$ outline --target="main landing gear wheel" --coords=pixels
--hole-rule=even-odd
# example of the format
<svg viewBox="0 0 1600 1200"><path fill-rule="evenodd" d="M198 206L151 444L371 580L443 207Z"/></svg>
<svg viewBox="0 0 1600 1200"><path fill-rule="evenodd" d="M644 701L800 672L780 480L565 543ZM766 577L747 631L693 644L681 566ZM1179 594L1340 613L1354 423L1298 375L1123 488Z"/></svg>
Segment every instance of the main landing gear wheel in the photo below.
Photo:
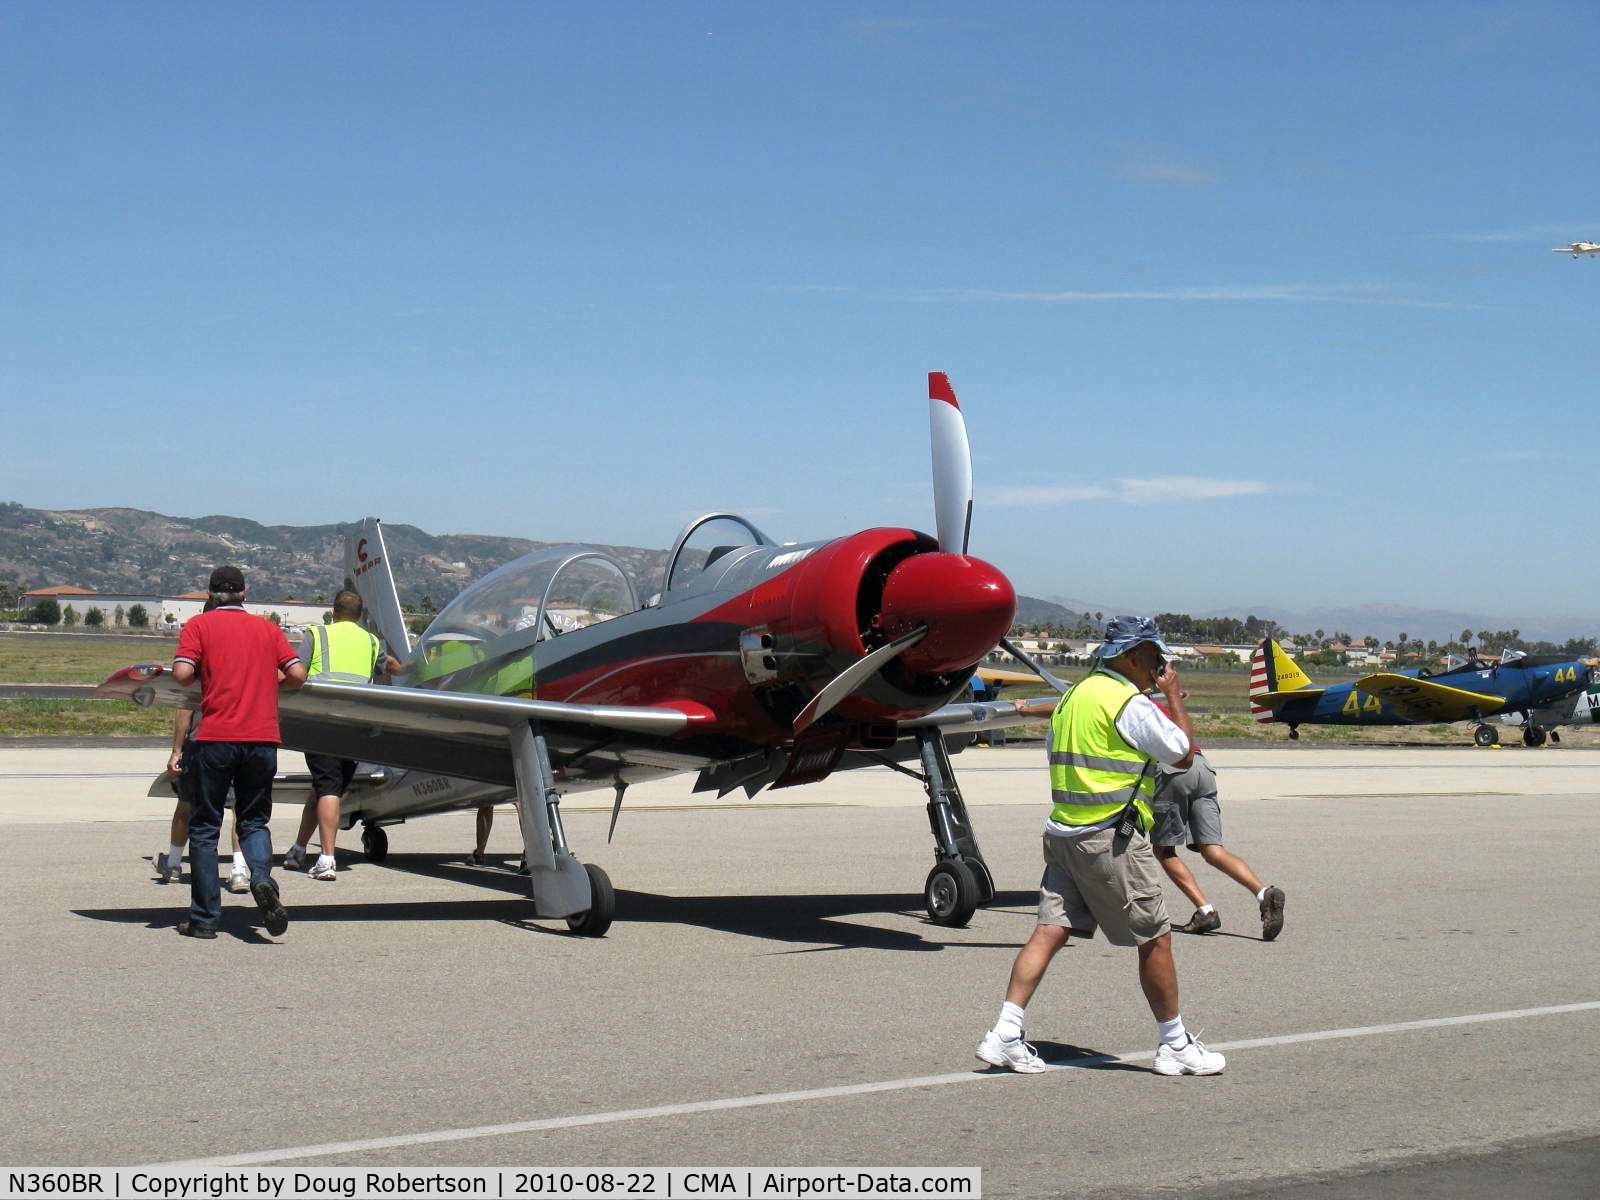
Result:
<svg viewBox="0 0 1600 1200"><path fill-rule="evenodd" d="M1545 731L1537 728L1524 729L1522 737L1523 744L1528 747L1538 747L1544 745L1547 739Z"/></svg>
<svg viewBox="0 0 1600 1200"><path fill-rule="evenodd" d="M368 823L363 826L361 841L364 854L373 863L381 863L386 859L388 851L388 839L385 830L379 825Z"/></svg>
<svg viewBox="0 0 1600 1200"><path fill-rule="evenodd" d="M566 917L569 930L582 936L596 938L604 936L612 924L615 914L615 892L604 869L592 864L582 864L589 878L592 900L591 909Z"/></svg>
<svg viewBox="0 0 1600 1200"><path fill-rule="evenodd" d="M1484 747L1494 746L1499 744L1498 738L1493 728L1487 725L1480 725L1475 728L1474 735L1474 741L1477 746Z"/></svg>
<svg viewBox="0 0 1600 1200"><path fill-rule="evenodd" d="M927 877L925 884L925 902L930 921L935 924L953 927L966 927L979 904L979 883L971 867L959 860L947 860L936 864Z"/></svg>

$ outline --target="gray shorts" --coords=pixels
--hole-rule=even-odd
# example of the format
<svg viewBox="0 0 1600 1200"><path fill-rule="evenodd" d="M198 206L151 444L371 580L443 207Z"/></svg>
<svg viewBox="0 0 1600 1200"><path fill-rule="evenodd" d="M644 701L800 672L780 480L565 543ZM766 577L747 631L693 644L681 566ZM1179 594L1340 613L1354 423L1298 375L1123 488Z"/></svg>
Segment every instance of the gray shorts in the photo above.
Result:
<svg viewBox="0 0 1600 1200"><path fill-rule="evenodd" d="M1073 837L1043 835L1045 867L1040 889L1037 924L1062 927L1087 940L1099 929L1113 945L1138 946L1159 937L1171 928L1161 889L1162 870L1157 863L1148 836L1138 831L1124 844L1117 842L1113 828Z"/></svg>
<svg viewBox="0 0 1600 1200"><path fill-rule="evenodd" d="M1202 845L1222 845L1220 812L1215 775L1202 756L1198 754L1187 771L1176 774L1164 773L1158 777L1152 805L1154 824L1151 834L1152 844L1165 847L1185 845L1197 852Z"/></svg>

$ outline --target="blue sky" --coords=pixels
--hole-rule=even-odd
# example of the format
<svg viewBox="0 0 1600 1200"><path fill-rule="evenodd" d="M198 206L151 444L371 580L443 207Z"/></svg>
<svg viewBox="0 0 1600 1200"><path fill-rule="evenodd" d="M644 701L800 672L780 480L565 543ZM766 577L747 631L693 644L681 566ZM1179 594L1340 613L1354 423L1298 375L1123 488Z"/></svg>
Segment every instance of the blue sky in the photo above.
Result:
<svg viewBox="0 0 1600 1200"><path fill-rule="evenodd" d="M1600 162L1591 143L1600 96L1592 4L1574 3L639 3L16 3L0 7L0 95L7 182L0 192L0 497L47 509L119 505L301 525L376 516L430 530L665 547L685 517L712 508L745 512L780 540L810 540L886 523L930 529L925 372L947 370L968 413L978 486L972 545L1030 594L1178 612L1387 602L1525 617L1600 611L1594 547L1600 261L1551 255L1550 247L1600 238Z"/></svg>

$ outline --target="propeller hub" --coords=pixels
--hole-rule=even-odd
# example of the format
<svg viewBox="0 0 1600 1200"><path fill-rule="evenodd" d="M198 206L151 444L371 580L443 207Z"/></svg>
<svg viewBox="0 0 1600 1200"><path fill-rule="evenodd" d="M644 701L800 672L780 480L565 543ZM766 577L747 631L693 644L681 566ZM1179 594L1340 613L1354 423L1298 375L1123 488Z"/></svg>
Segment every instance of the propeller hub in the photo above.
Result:
<svg viewBox="0 0 1600 1200"><path fill-rule="evenodd" d="M1016 597L1011 583L997 568L977 558L957 553L933 552L911 556L894 567L884 585L880 615L882 632L892 640L926 624L929 635L900 655L900 663L918 674L943 675L974 666L1006 636L1015 617Z"/></svg>

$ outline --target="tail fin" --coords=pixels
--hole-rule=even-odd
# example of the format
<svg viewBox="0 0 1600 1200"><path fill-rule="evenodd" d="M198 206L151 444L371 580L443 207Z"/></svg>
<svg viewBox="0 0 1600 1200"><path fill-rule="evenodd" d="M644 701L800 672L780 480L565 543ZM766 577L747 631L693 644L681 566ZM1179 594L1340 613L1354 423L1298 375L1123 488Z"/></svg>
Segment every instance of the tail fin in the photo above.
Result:
<svg viewBox="0 0 1600 1200"><path fill-rule="evenodd" d="M403 660L410 656L411 641L404 621L378 518L366 517L347 532L345 542L345 567L348 586L353 587L362 597L364 610L363 623L384 642L388 652Z"/></svg>
<svg viewBox="0 0 1600 1200"><path fill-rule="evenodd" d="M1312 688L1312 682L1285 651L1273 639L1263 639L1252 654L1249 692L1251 713L1258 722L1272 722L1275 718L1273 709L1262 702L1270 695Z"/></svg>

